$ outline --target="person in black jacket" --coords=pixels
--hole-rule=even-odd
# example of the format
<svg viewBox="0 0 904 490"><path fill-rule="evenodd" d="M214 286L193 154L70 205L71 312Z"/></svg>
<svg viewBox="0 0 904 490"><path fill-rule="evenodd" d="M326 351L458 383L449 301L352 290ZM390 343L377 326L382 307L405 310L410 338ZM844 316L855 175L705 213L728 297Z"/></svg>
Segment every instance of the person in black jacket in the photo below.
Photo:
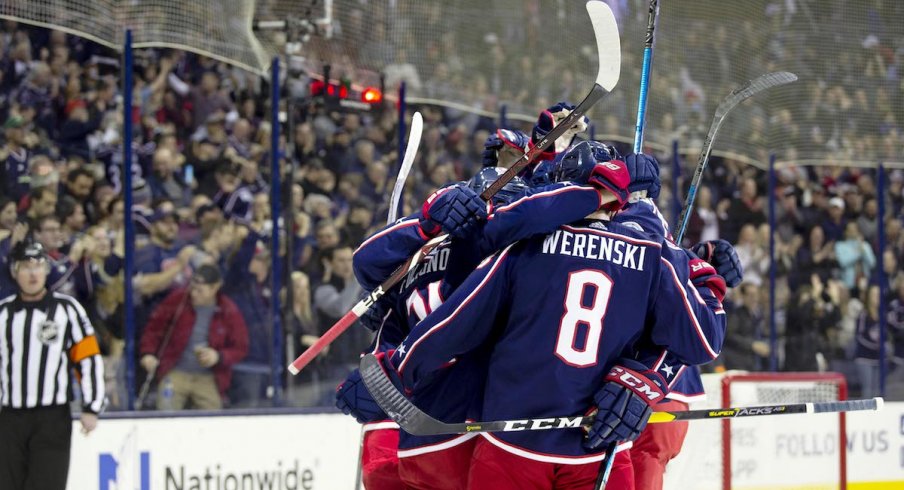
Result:
<svg viewBox="0 0 904 490"><path fill-rule="evenodd" d="M46 282L51 265L41 244L22 241L13 248L11 272L20 290L17 294L0 300L0 390L0 488L22 490L62 490L66 488L70 454L72 423L69 403L72 398L72 384L80 383L82 398L81 424L84 435L96 429L98 417L105 404L104 367L94 330L83 307L73 297L48 290Z"/></svg>

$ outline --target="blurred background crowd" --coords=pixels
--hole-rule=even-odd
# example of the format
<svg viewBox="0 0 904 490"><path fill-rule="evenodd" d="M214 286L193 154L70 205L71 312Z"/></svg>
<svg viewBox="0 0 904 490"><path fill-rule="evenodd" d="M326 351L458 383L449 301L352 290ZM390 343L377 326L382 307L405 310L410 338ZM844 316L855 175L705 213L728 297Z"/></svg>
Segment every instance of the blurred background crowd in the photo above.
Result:
<svg viewBox="0 0 904 490"><path fill-rule="evenodd" d="M135 88L131 94L122 94L118 54L87 40L56 31L5 21L0 27L0 294L16 292L6 263L10 247L23 240L40 241L52 256L51 287L80 299L100 334L113 410L126 407L125 363L138 364L139 386L153 368L189 372L214 370L219 395L227 407L269 406L273 391L270 360L284 361L310 345L357 301L363 292L352 275L351 254L364 238L385 224L389 196L397 167L397 111L390 101L368 112L342 111L309 97L295 105L277 148L284 185L280 192L289 227L278 244L271 243L269 88L256 76L209 58L174 50L136 50ZM824 166L786 165L778 169L775 195L767 195L767 173L744 157L716 156L705 174L684 245L723 237L735 246L745 268L745 282L727 297L729 328L724 354L712 369L839 371L846 375L854 393L869 396L879 393L880 310L887 320L887 396L904 400L904 232L904 171L886 170L884 195L879 194L877 169L843 165L870 151L890 160L901 159L901 39L885 37L877 24L875 40L863 35L867 58L847 53L831 61L775 46L751 29L718 46L731 58L731 46L758 42L764 57L750 62L750 79L773 65L771 57L793 57L802 81L794 88L811 119L746 110L721 131L747 140L761 164L769 159L762 141L772 132L807 134ZM494 110L500 95L539 111L557 100L580 101L587 77L550 69L541 93L499 94L492 78L554 65L553 60L518 59L499 53L500 63L477 70L475 78L456 76L456 58L437 45L435 61L406 65L405 53L370 53L388 58L387 92L402 80L425 94L442 98L444 87L467 82L479 96L478 108ZM425 130L415 166L406 183L404 213L411 213L433 189L471 176L480 166L484 140L498 126L495 118L431 104L411 105L425 116ZM650 139L679 139L689 148L703 140L710 103L733 84L726 71L709 94L695 80L721 77L694 63L694 51L729 33L691 24L686 35L686 69L653 79ZM364 329L354 327L297 378L282 379L288 405L331 405L331 394L370 340ZM137 352L133 360L124 358L124 220L136 225L134 295ZM211 332L224 330L216 350L229 359L205 358L205 339L185 339L189 350L169 353L160 341L166 331L180 328L203 316ZM663 192L659 203L669 219L679 211L669 184L689 174L694 158L654 144L650 149L662 163ZM625 133L620 128L634 123L632 100L615 94L593 118L596 137ZM133 208L127 216L123 200L123 97L133 101ZM286 351L274 350L271 304L278 297L286 309L281 319L289 340ZM285 289L271 291L271 254L277 252L287 263ZM770 259L769 200L775 205L775 257ZM500 51L508 44L537 42L532 36L493 41ZM782 147L783 160L796 162L803 147ZM845 90L844 81L855 76L869 80L861 89ZM770 312L769 268L776 273L775 308ZM168 407L158 399L165 390L151 390L146 406ZM789 31L806 17L776 15L776 22L787 22ZM442 18L432 7L421 19L428 24ZM773 312L779 338L770 343L770 316ZM511 120L506 125L529 131L531 123ZM623 153L630 151L629 140L613 139ZM880 9L900 9L898 2L878 2ZM207 407L201 397L185 406ZM621 83L637 85L630 72ZM185 318L188 301L196 315ZM211 303L203 288L220 298ZM294 147L284 137L291 127ZM879 284L890 293L881 299ZM161 363L151 367L148 354Z"/></svg>

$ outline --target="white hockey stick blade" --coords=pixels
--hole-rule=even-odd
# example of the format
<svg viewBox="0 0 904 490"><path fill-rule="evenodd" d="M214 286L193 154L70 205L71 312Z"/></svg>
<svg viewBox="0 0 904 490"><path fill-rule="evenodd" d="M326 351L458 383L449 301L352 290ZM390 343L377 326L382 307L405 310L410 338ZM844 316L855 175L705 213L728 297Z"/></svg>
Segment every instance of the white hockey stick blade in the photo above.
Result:
<svg viewBox="0 0 904 490"><path fill-rule="evenodd" d="M388 224L395 222L398 217L398 208L407 178L417 153L421 139L423 130L423 118L419 112L415 112L412 117L411 126L406 149L400 169L391 195L387 223Z"/></svg>
<svg viewBox="0 0 904 490"><path fill-rule="evenodd" d="M613 90L619 80L621 59L620 40L617 24L611 9L601 1L591 0L586 3L586 8L591 20L595 35L599 60L599 70L595 82L609 92Z"/></svg>

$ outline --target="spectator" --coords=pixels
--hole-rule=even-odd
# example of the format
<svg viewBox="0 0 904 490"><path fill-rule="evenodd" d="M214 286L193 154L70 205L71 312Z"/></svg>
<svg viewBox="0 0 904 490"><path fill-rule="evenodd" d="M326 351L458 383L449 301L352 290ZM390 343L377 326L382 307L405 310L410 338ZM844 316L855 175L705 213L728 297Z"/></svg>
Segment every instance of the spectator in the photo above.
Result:
<svg viewBox="0 0 904 490"><path fill-rule="evenodd" d="M727 209L727 219L723 219L719 224L719 228L723 235L722 238L730 242L736 242L742 226L749 225L758 226L766 221L762 200L758 195L756 181L751 178L745 178L740 185L739 195L737 199L732 199Z"/></svg>
<svg viewBox="0 0 904 490"><path fill-rule="evenodd" d="M169 291L172 287L186 284L190 271L188 267L190 259L197 252L193 244L182 247L177 243L178 223L173 212L165 207L159 207L150 218L150 244L135 252L135 275L134 282L136 291L142 299L136 302L136 325L141 326L145 324L150 313Z"/></svg>
<svg viewBox="0 0 904 490"><path fill-rule="evenodd" d="M154 151L152 172L148 179L148 184L154 197L169 199L181 206L189 202L191 193L190 184L183 179L182 168L186 158L179 152L163 147Z"/></svg>
<svg viewBox="0 0 904 490"><path fill-rule="evenodd" d="M17 201L29 193L28 164L31 153L25 145L25 121L20 115L11 115L4 124L6 143L0 150L0 154L3 160L3 164L0 168L0 181L3 186L0 193L4 194Z"/></svg>
<svg viewBox="0 0 904 490"><path fill-rule="evenodd" d="M220 85L220 76L212 71L206 71L202 75L198 86L193 86L185 82L171 72L168 79L170 86L175 92L189 100L192 114L192 129L195 129L207 120L210 115L218 111L228 112L232 110L232 102L219 91Z"/></svg>
<svg viewBox="0 0 904 490"><path fill-rule="evenodd" d="M899 400L904 399L904 280L900 280L893 292L894 297L889 305L887 316L887 324L893 344L893 350L891 371L887 379L887 394L890 399Z"/></svg>
<svg viewBox="0 0 904 490"><path fill-rule="evenodd" d="M843 239L847 221L844 216L845 204L843 199L837 196L829 199L828 204L827 217L823 222L822 226L828 242L835 242Z"/></svg>
<svg viewBox="0 0 904 490"><path fill-rule="evenodd" d="M223 408L223 399L232 377L232 366L244 358L248 350L248 334L241 313L232 301L220 292L222 278L216 265L204 264L195 271L190 286L173 291L155 308L141 337L140 345L141 365L148 374L158 380L157 409L181 410L187 408L212 410Z"/></svg>
<svg viewBox="0 0 904 490"><path fill-rule="evenodd" d="M56 208L56 215L61 223L62 241L66 250L70 246L76 237L82 233L85 228L87 218L82 203L77 201L69 196L63 196L58 200Z"/></svg>
<svg viewBox="0 0 904 490"><path fill-rule="evenodd" d="M792 303L788 309L785 334L786 338L785 349L786 353L784 367L785 371L826 371L828 366L827 359L832 355L830 339L836 337L834 332L839 326L841 319L841 313L838 305L839 299L817 274L811 274L810 285L799 287Z"/></svg>
<svg viewBox="0 0 904 490"><path fill-rule="evenodd" d="M871 246L864 240L859 228L855 222L850 222L846 224L844 240L835 243L835 255L841 268L841 278L847 288L853 290L862 290L876 264L876 258Z"/></svg>
<svg viewBox="0 0 904 490"><path fill-rule="evenodd" d="M726 336L720 358L727 369L736 369L758 371L766 369L771 351L766 330L764 314L762 310L761 292L757 284L745 282L739 288L740 296L737 307L728 316L728 330L731 334Z"/></svg>
<svg viewBox="0 0 904 490"><path fill-rule="evenodd" d="M0 196L0 241L10 236L17 222L17 207L15 202L8 198Z"/></svg>
<svg viewBox="0 0 904 490"><path fill-rule="evenodd" d="M68 196L80 203L85 204L89 203L95 183L94 175L86 168L82 166L78 166L67 173L64 186L61 192L62 196Z"/></svg>
<svg viewBox="0 0 904 490"><path fill-rule="evenodd" d="M880 391L879 382L880 336L879 311L880 293L878 285L871 285L866 292L866 304L857 319L856 327L854 360L860 384L860 396L865 398L878 396Z"/></svg>
<svg viewBox="0 0 904 490"><path fill-rule="evenodd" d="M312 345L320 338L321 332L315 318L311 303L311 291L309 278L305 273L298 271L294 271L291 276L293 297L292 304L292 313L293 327L291 331L300 332L299 338L302 349L306 349Z"/></svg>
<svg viewBox="0 0 904 490"><path fill-rule="evenodd" d="M235 407L258 407L266 396L266 389L270 384L270 362L274 354L272 347L272 319L270 281L271 259L270 252L260 240L258 233L244 229L245 237L227 270L225 286L223 290L235 303L242 314L248 330L249 344L248 354L244 360L233 367L233 381L229 396Z"/></svg>
<svg viewBox="0 0 904 490"><path fill-rule="evenodd" d="M320 325L325 326L333 325L337 321L357 302L362 291L354 276L352 266L352 250L350 246L342 245L323 250L324 270L319 286L314 290L313 305ZM346 335L332 344L330 355L334 362L346 369L354 363L362 346L367 344L364 329L358 329L350 335ZM337 372L340 377L346 374Z"/></svg>
<svg viewBox="0 0 904 490"><path fill-rule="evenodd" d="M34 225L41 218L54 214L58 199L54 190L48 187L39 187L31 190L28 198L29 202L28 208L25 214L27 219Z"/></svg>
<svg viewBox="0 0 904 490"><path fill-rule="evenodd" d="M795 261L796 266L792 268L789 278L789 284L794 290L799 285L806 283L812 274L816 274L824 280L830 277L833 270L837 269L838 264L835 260L835 249L834 242L825 243L825 235L821 226L817 224L810 229L807 245L798 248Z"/></svg>
<svg viewBox="0 0 904 490"><path fill-rule="evenodd" d="M768 268L769 259L766 250L759 242L756 229L753 224L746 224L741 227L735 248L745 273L745 281L750 282L758 286L762 284L764 270Z"/></svg>
<svg viewBox="0 0 904 490"><path fill-rule="evenodd" d="M249 223L251 219L252 204L253 198L251 192L241 184L237 167L231 162L225 161L216 166L215 177L218 189L213 200L222 211L227 219L234 219L244 223Z"/></svg>

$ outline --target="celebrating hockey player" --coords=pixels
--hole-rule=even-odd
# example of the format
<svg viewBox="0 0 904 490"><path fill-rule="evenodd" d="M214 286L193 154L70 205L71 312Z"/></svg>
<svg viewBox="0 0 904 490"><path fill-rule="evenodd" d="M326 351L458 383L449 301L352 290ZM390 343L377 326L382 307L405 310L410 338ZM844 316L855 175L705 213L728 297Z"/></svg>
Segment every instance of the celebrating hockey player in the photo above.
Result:
<svg viewBox="0 0 904 490"><path fill-rule="evenodd" d="M563 226L549 235L523 240L482 264L449 299L417 327L392 356L388 371L398 370L403 387L415 395L430 386L431 379L490 341L487 379L481 416L490 419L578 414L595 405L600 411L586 441L580 431L492 434L478 440L470 472L470 488L526 488L528 483L537 488L584 488L593 483L604 447L613 442L631 440L642 431L651 407L668 393L669 378L657 372L664 364L701 363L716 357L725 327L720 301L725 284L709 265L671 244L646 240L638 231L606 220L627 198L628 173L622 161L612 161L594 167L589 179L613 192L594 220ZM595 158L589 144L581 143L568 152L585 161ZM650 345L639 349L633 343L640 338Z"/></svg>

